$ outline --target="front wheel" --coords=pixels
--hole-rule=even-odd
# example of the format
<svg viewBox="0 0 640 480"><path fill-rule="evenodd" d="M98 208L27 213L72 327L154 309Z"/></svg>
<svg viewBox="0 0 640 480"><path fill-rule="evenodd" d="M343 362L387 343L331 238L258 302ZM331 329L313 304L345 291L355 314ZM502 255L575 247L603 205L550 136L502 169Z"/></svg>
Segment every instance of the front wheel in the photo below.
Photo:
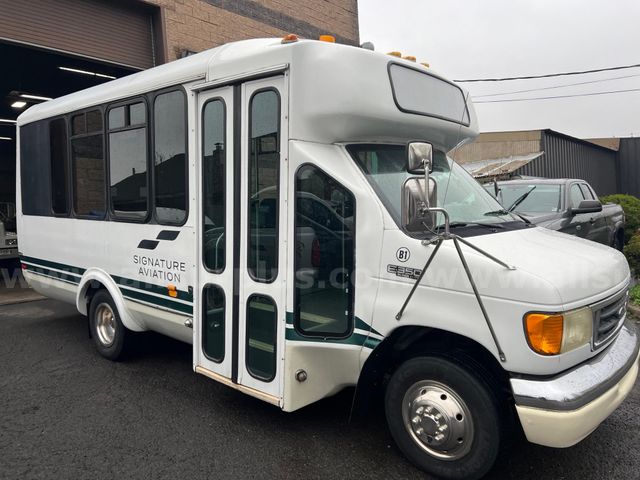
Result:
<svg viewBox="0 0 640 480"><path fill-rule="evenodd" d="M488 385L465 368L447 359L436 357L417 357L404 362L392 376L387 387L385 398L385 410L390 431L399 448L415 465L429 473L446 479L476 479L485 475L493 466L500 450L501 440L501 418L497 400Z"/></svg>

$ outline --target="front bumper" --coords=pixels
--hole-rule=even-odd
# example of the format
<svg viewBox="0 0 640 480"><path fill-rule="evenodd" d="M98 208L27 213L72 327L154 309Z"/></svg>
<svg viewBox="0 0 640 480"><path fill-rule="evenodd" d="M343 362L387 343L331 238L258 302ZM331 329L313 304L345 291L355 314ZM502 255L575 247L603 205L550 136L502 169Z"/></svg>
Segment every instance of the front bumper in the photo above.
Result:
<svg viewBox="0 0 640 480"><path fill-rule="evenodd" d="M510 380L518 415L527 439L533 443L559 448L569 447L579 442L592 432L622 403L633 387L638 375L640 341L634 324L628 320L613 343L598 355L572 369L557 376L546 379L515 377Z"/></svg>

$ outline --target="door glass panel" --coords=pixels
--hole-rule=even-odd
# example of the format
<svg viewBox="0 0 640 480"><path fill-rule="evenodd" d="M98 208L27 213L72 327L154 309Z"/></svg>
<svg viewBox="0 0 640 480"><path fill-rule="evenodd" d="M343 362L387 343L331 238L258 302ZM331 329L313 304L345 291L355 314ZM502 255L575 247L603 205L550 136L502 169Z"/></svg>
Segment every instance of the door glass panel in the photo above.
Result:
<svg viewBox="0 0 640 480"><path fill-rule="evenodd" d="M295 267L296 275L295 298L295 327L304 334L310 335L342 337L350 333L353 326L352 316L354 256L354 224L355 200L350 191L316 167L309 165L305 165L299 169L296 175L295 218Z"/></svg>
<svg viewBox="0 0 640 480"><path fill-rule="evenodd" d="M249 229L247 263L250 275L258 281L271 282L278 276L278 235L279 169L280 156L279 149L279 133L280 101L276 90L263 90L253 95L250 104L249 193Z"/></svg>
<svg viewBox="0 0 640 480"><path fill-rule="evenodd" d="M218 285L206 285L203 290L203 330L202 334L203 350L206 356L210 359L219 363L223 361L225 356L225 298L224 291Z"/></svg>
<svg viewBox="0 0 640 480"><path fill-rule="evenodd" d="M203 258L206 268L217 273L223 271L225 267L225 169L225 104L219 98L206 103L203 110L203 210L204 214L203 223Z"/></svg>
<svg viewBox="0 0 640 480"><path fill-rule="evenodd" d="M570 193L571 208L576 208L579 206L580 202L584 200L584 197L582 192L578 184L574 184L571 186Z"/></svg>
<svg viewBox="0 0 640 480"><path fill-rule="evenodd" d="M276 365L276 341L277 319L276 305L271 298L260 295L251 295L247 301L246 338L246 367L251 375L263 381L271 381L275 377Z"/></svg>

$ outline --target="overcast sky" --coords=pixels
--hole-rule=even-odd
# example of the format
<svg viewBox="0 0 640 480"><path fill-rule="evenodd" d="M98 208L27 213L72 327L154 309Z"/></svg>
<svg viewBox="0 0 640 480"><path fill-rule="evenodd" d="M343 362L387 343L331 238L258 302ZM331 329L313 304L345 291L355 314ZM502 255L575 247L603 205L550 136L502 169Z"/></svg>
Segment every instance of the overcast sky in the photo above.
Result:
<svg viewBox="0 0 640 480"><path fill-rule="evenodd" d="M640 0L404 0L359 0L360 40L373 42L378 52L397 50L429 63L433 70L451 79L462 79L534 75L601 68L640 63ZM548 128L579 137L640 136L640 91L625 93L560 99L498 103L475 103L481 131L494 131ZM640 68L544 79L462 84L477 101L564 95L640 88ZM612 78L624 76L632 77L583 85L484 98L478 95L530 89Z"/></svg>

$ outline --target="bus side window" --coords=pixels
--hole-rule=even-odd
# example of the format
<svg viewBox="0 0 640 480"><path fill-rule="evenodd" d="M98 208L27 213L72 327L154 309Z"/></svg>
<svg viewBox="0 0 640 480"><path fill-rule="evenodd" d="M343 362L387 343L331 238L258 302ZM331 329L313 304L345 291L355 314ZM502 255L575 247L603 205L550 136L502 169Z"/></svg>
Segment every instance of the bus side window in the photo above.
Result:
<svg viewBox="0 0 640 480"><path fill-rule="evenodd" d="M73 177L73 200L74 210L77 216L93 219L103 219L106 210L105 199L105 172L103 142L102 113L99 109L72 116L71 156Z"/></svg>
<svg viewBox="0 0 640 480"><path fill-rule="evenodd" d="M184 92L177 90L157 95L154 101L154 160L155 214L158 223L172 225L183 225L187 218L187 187L186 132L186 104Z"/></svg>
<svg viewBox="0 0 640 480"><path fill-rule="evenodd" d="M112 214L117 218L141 220L147 216L148 208L147 142L146 113L146 105L142 102L137 102L132 104L116 107L109 110L108 115L109 137L109 173L110 207Z"/></svg>
<svg viewBox="0 0 640 480"><path fill-rule="evenodd" d="M69 211L68 192L68 172L67 149L67 139L66 122L62 117L51 121L49 124L49 129L51 160L51 178L52 200L52 210L55 215L68 215Z"/></svg>

